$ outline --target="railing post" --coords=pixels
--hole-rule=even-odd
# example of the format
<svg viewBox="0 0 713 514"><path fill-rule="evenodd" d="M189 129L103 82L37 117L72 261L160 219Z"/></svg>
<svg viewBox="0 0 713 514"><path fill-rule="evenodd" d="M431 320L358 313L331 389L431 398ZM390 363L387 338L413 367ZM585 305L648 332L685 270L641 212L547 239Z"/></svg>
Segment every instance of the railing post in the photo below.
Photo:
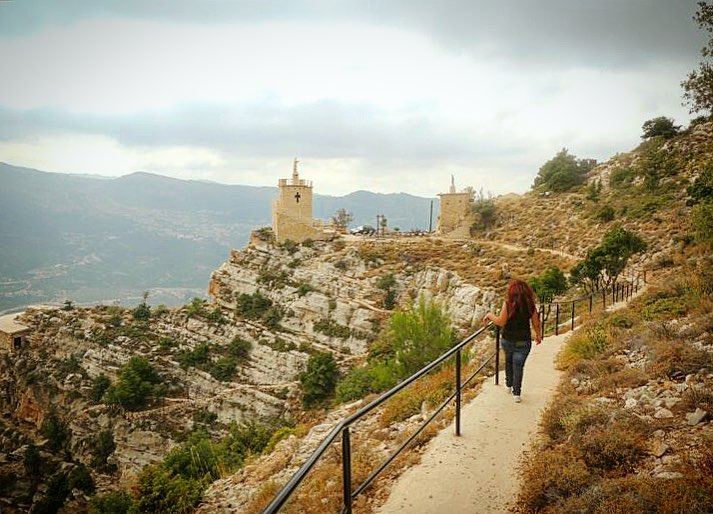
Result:
<svg viewBox="0 0 713 514"><path fill-rule="evenodd" d="M573 331L575 323L575 302L573 299L572 303L571 318L571 330Z"/></svg>
<svg viewBox="0 0 713 514"><path fill-rule="evenodd" d="M555 335L558 335L559 331L559 322L560 310L560 306L559 301L556 305L556 311L555 330Z"/></svg>
<svg viewBox="0 0 713 514"><path fill-rule="evenodd" d="M500 338L501 334L499 326L496 326L495 349L495 384L499 386L499 380L500 358Z"/></svg>
<svg viewBox="0 0 713 514"><path fill-rule="evenodd" d="M544 331L545 313L545 308L543 303L540 307L540 322L541 320L540 329L540 337L544 339L544 335L545 329Z"/></svg>
<svg viewBox="0 0 713 514"><path fill-rule="evenodd" d="M350 441L350 436L349 427L347 426L342 431L342 460L343 468L342 472L343 484L343 498L344 512L347 514L351 514L352 510L351 483L351 464Z"/></svg>
<svg viewBox="0 0 713 514"><path fill-rule="evenodd" d="M606 289L603 289L602 292L602 294L603 308L606 309Z"/></svg>
<svg viewBox="0 0 713 514"><path fill-rule="evenodd" d="M616 303L616 283L612 284L612 304Z"/></svg>
<svg viewBox="0 0 713 514"><path fill-rule="evenodd" d="M643 273L643 281L645 285L647 283L647 279L646 274L647 276L647 270L644 270Z"/></svg>
<svg viewBox="0 0 713 514"><path fill-rule="evenodd" d="M456 352L455 359L455 371L456 391L455 404L456 408L455 419L455 435L460 437L461 433L460 427L461 421L461 353L460 349Z"/></svg>
<svg viewBox="0 0 713 514"><path fill-rule="evenodd" d="M591 313L593 309L593 292L589 297L589 313Z"/></svg>

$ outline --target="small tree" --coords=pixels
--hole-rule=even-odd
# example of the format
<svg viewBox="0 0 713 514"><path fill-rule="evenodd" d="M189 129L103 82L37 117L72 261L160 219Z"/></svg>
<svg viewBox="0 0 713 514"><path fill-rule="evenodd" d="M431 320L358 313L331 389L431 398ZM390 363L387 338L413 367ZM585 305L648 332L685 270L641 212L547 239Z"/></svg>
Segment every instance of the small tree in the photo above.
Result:
<svg viewBox="0 0 713 514"><path fill-rule="evenodd" d="M111 471L110 467L107 462L108 458L112 455L116 447L112 431L108 429L99 432L94 439L92 447L93 451L93 455L90 463L93 468L102 471Z"/></svg>
<svg viewBox="0 0 713 514"><path fill-rule="evenodd" d="M336 227L342 230L346 230L348 226L354 219L352 214L344 208L339 208L336 212L334 216L332 216L332 221Z"/></svg>
<svg viewBox="0 0 713 514"><path fill-rule="evenodd" d="M495 203L492 198L492 194L488 193L487 198L483 193L482 188L476 197L473 207L473 211L477 218L474 229L487 230L493 225L496 219L496 208Z"/></svg>
<svg viewBox="0 0 713 514"><path fill-rule="evenodd" d="M596 203L599 200L600 194L603 188L601 180L593 180L587 185L586 198Z"/></svg>
<svg viewBox="0 0 713 514"><path fill-rule="evenodd" d="M24 455L23 462L25 470L28 476L34 480L36 480L40 478L42 474L42 458L39 449L33 444L28 445Z"/></svg>
<svg viewBox="0 0 713 514"><path fill-rule="evenodd" d="M92 384L92 388L90 394L91 400L95 403L100 403L104 395L111 385L111 381L106 375L102 373L93 379Z"/></svg>
<svg viewBox="0 0 713 514"><path fill-rule="evenodd" d="M306 407L310 407L322 401L331 396L334 391L337 381L339 372L336 363L332 354L328 352L318 352L309 357L306 370L299 377L303 390L303 403Z"/></svg>
<svg viewBox="0 0 713 514"><path fill-rule="evenodd" d="M703 59L699 64L698 69L690 72L686 80L681 83L684 91L684 103L688 105L691 113L702 112L713 114L713 64L710 60L713 55L713 5L706 2L698 2L699 8L695 15L694 19L700 28L709 34L707 45L700 51Z"/></svg>
<svg viewBox="0 0 713 514"><path fill-rule="evenodd" d="M161 379L149 361L143 357L132 357L121 369L119 373L119 377L116 384L109 388L105 396L105 401L110 404L118 404L129 409L137 409L146 405L150 395L160 395L160 387Z"/></svg>
<svg viewBox="0 0 713 514"><path fill-rule="evenodd" d="M678 134L680 127L675 124L673 119L664 116L660 116L646 121L642 126L642 139L648 139L659 136L668 139Z"/></svg>
<svg viewBox="0 0 713 514"><path fill-rule="evenodd" d="M50 409L50 411L43 421L40 430L43 436L48 439L48 447L55 452L65 449L68 442L71 436L71 432L64 421L59 417L54 409Z"/></svg>
<svg viewBox="0 0 713 514"><path fill-rule="evenodd" d="M417 303L407 310L395 312L390 319L386 343L393 350L394 363L401 377L409 376L453 346L456 338L448 316L435 301L420 297Z"/></svg>
<svg viewBox="0 0 713 514"><path fill-rule="evenodd" d="M567 280L563 272L557 266L553 266L540 275L532 278L529 282L535 293L538 297L541 303L549 303L557 296L567 291Z"/></svg>
<svg viewBox="0 0 713 514"><path fill-rule="evenodd" d="M592 159L577 159L574 155L570 154L566 148L564 148L541 167L534 182L533 188L561 192L569 190L582 184L586 175L596 164L596 160Z"/></svg>
<svg viewBox="0 0 713 514"><path fill-rule="evenodd" d="M142 302L133 310L132 314L135 320L145 320L149 319L151 315L151 311L149 305L148 307L147 300L149 295L149 291L144 291L142 295Z"/></svg>

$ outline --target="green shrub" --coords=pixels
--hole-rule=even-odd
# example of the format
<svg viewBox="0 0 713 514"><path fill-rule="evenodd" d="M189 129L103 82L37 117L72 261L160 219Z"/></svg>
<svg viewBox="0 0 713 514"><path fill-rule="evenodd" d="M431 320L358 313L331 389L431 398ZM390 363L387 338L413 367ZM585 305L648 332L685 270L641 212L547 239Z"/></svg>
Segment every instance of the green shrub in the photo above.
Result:
<svg viewBox="0 0 713 514"><path fill-rule="evenodd" d="M50 409L50 411L43 421L40 430L41 434L48 439L48 447L51 451L56 452L64 450L71 436L71 432L66 424L57 414L54 409Z"/></svg>
<svg viewBox="0 0 713 514"><path fill-rule="evenodd" d="M42 474L43 459L41 457L39 449L33 444L29 444L25 452L23 458L23 466L28 476L34 479L38 479Z"/></svg>
<svg viewBox="0 0 713 514"><path fill-rule="evenodd" d="M301 283L297 289L298 296L302 297L303 296L312 291L314 291L314 289L310 284L306 283Z"/></svg>
<svg viewBox="0 0 713 514"><path fill-rule="evenodd" d="M206 343L199 343L193 350L185 351L178 356L178 360L182 368L186 369L191 366L198 367L207 363L210 357L210 346Z"/></svg>
<svg viewBox="0 0 713 514"><path fill-rule="evenodd" d="M591 326L584 328L571 336L564 350L562 358L566 362L575 362L580 359L590 359L602 353L608 346L608 338L605 330L599 323Z"/></svg>
<svg viewBox="0 0 713 514"><path fill-rule="evenodd" d="M389 273L382 276L378 279L376 284L378 288L386 291L392 288L396 285L396 279L393 273Z"/></svg>
<svg viewBox="0 0 713 514"><path fill-rule="evenodd" d="M265 284L271 287L283 287L286 285L290 284L289 273L285 270L265 268L260 271L257 278L257 283Z"/></svg>
<svg viewBox="0 0 713 514"><path fill-rule="evenodd" d="M246 318L255 319L262 317L273 304L273 301L263 295L258 291L253 294L248 294L244 293L239 295L237 299L237 312Z"/></svg>
<svg viewBox="0 0 713 514"><path fill-rule="evenodd" d="M642 126L642 139L648 139L656 137L663 137L664 139L668 139L678 134L680 126L675 125L673 119L664 116L660 116L646 121Z"/></svg>
<svg viewBox="0 0 713 514"><path fill-rule="evenodd" d="M133 319L140 320L148 320L151 316L151 311L149 306L145 302L141 302L132 312Z"/></svg>
<svg viewBox="0 0 713 514"><path fill-rule="evenodd" d="M92 388L90 394L91 400L95 403L100 403L104 395L111 385L111 381L107 376L102 373L93 379L92 384Z"/></svg>
<svg viewBox="0 0 713 514"><path fill-rule="evenodd" d="M713 201L713 161L710 161L696 178L693 183L688 187L687 192L689 199L688 204L691 205Z"/></svg>
<svg viewBox="0 0 713 514"><path fill-rule="evenodd" d="M216 421L218 417L216 413L208 411L207 409L200 409L195 411L193 415L193 421L201 424L210 425Z"/></svg>
<svg viewBox="0 0 713 514"><path fill-rule="evenodd" d="M632 327L634 323L627 315L622 313L617 312L613 314L609 319L609 323L613 326L620 328L628 329Z"/></svg>
<svg viewBox="0 0 713 514"><path fill-rule="evenodd" d="M159 396L163 393L160 387L161 379L149 361L142 357L133 357L120 369L118 381L106 391L105 398L106 403L117 404L129 409L137 409L145 406L150 396Z"/></svg>
<svg viewBox="0 0 713 514"><path fill-rule="evenodd" d="M384 308L388 310L393 310L396 305L397 294L395 290L389 289L386 293L384 299Z"/></svg>
<svg viewBox="0 0 713 514"><path fill-rule="evenodd" d="M78 463L70 472L67 477L69 489L78 489L86 493L93 493L95 489L95 483L87 467L82 463Z"/></svg>
<svg viewBox="0 0 713 514"><path fill-rule="evenodd" d="M679 317L686 314L687 310L684 298L677 296L670 297L656 298L651 302L647 302L641 310L641 315L644 320L650 321L662 319L670 319Z"/></svg>
<svg viewBox="0 0 713 514"><path fill-rule="evenodd" d="M596 165L596 161L591 159L578 159L574 156L568 153L567 149L562 149L557 155L544 164L540 169L534 183L533 188L558 192L566 191L578 186L584 182L586 174Z"/></svg>
<svg viewBox="0 0 713 514"><path fill-rule="evenodd" d="M303 392L303 403L306 407L310 407L328 398L334 391L339 373L336 363L332 354L328 352L316 352L309 358L305 372L301 373L299 377Z"/></svg>
<svg viewBox="0 0 713 514"><path fill-rule="evenodd" d="M691 213L692 224L695 238L698 243L713 247L713 202L708 203L701 203L695 206L694 207Z"/></svg>
<svg viewBox="0 0 713 514"><path fill-rule="evenodd" d="M143 468L138 477L131 510L142 513L159 513L188 514L198 505L207 484L207 480L194 479L172 474L169 470L154 465L150 465Z"/></svg>
<svg viewBox="0 0 713 514"><path fill-rule="evenodd" d="M636 173L644 179L643 185L645 189L649 191L656 191L662 178L672 176L678 172L677 164L668 152L662 148L663 140L659 137L655 137L642 145L642 151L636 165Z"/></svg>
<svg viewBox="0 0 713 514"><path fill-rule="evenodd" d="M351 333L350 329L328 318L325 318L315 323L313 327L315 331L320 332L328 336L337 338L346 339L350 337Z"/></svg>
<svg viewBox="0 0 713 514"><path fill-rule="evenodd" d="M176 340L170 337L161 337L159 340L159 347L165 350L167 350L175 347L177 344Z"/></svg>
<svg viewBox="0 0 713 514"><path fill-rule="evenodd" d="M615 212L614 208L609 205L604 205L598 210L596 214L596 218L600 221L605 223L611 221L615 218Z"/></svg>
<svg viewBox="0 0 713 514"><path fill-rule="evenodd" d="M99 432L93 440L92 450L93 454L90 464L94 468L101 471L110 470L107 464L107 460L113 453L116 447L112 431L108 429Z"/></svg>
<svg viewBox="0 0 713 514"><path fill-rule="evenodd" d="M90 500L88 510L89 514L128 514L133 504L132 498L128 492L124 491L115 491L100 495L95 496Z"/></svg>
<svg viewBox="0 0 713 514"><path fill-rule="evenodd" d="M240 361L244 361L248 359L250 350L252 349L252 343L237 336L229 343L228 348L228 353Z"/></svg>
<svg viewBox="0 0 713 514"><path fill-rule="evenodd" d="M628 167L617 167L611 171L609 178L609 183L612 188L618 189L622 189L630 186L633 182L636 176L636 172L632 168Z"/></svg>
<svg viewBox="0 0 713 514"><path fill-rule="evenodd" d="M292 351L298 349L298 346L294 342L290 341L277 337L273 341L265 340L264 344L276 351L283 352L287 352Z"/></svg>
<svg viewBox="0 0 713 514"><path fill-rule="evenodd" d="M343 260L339 260L333 263L334 267L342 271L346 271L348 269L348 265L347 261Z"/></svg>
<svg viewBox="0 0 713 514"><path fill-rule="evenodd" d="M292 255L298 251L299 247L297 243L289 239L284 241L285 242L280 245L280 248L287 252L288 254Z"/></svg>
<svg viewBox="0 0 713 514"><path fill-rule="evenodd" d="M225 322L225 318L222 313L219 307L217 305L208 315L207 313L206 319L212 323L221 324Z"/></svg>
<svg viewBox="0 0 713 514"><path fill-rule="evenodd" d="M540 275L530 279L529 283L535 293L542 303L547 303L552 302L555 297L567 291L568 284L565 275L556 265L548 269Z"/></svg>
<svg viewBox="0 0 713 514"><path fill-rule="evenodd" d="M272 306L263 314L262 319L266 326L270 328L274 329L278 328L281 321L284 315L284 313L282 309L276 306Z"/></svg>
<svg viewBox="0 0 713 514"><path fill-rule="evenodd" d="M32 513L45 514L56 513L63 505L70 491L67 475L62 472L58 472L47 481L46 491L39 501L34 504L32 508Z"/></svg>
<svg viewBox="0 0 713 514"><path fill-rule="evenodd" d="M206 317L208 313L206 309L206 301L198 297L194 297L191 302L186 308L188 316L193 317Z"/></svg>
<svg viewBox="0 0 713 514"><path fill-rule="evenodd" d="M236 359L231 356L218 358L218 360L210 364L208 372L216 379L222 381L228 381L232 379L235 374L237 363Z"/></svg>

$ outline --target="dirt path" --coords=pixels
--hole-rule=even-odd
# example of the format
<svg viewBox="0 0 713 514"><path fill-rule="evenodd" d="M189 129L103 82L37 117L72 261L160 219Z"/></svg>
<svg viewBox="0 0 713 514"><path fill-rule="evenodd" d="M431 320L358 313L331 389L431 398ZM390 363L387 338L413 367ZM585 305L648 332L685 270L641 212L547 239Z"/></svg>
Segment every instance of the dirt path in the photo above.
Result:
<svg viewBox="0 0 713 514"><path fill-rule="evenodd" d="M517 463L532 434L537 430L539 416L559 382L559 372L555 370L553 361L567 335L546 337L541 345L534 346L526 364L524 377L522 403L516 405L505 387L505 373L501 374L499 387L491 379L485 383L482 390L462 411L462 436L455 438L452 425L431 440L420 464L404 472L396 482L387 501L378 512L385 514L406 513L410 514L443 512L450 514L508 512L508 503L516 496L518 488Z"/></svg>

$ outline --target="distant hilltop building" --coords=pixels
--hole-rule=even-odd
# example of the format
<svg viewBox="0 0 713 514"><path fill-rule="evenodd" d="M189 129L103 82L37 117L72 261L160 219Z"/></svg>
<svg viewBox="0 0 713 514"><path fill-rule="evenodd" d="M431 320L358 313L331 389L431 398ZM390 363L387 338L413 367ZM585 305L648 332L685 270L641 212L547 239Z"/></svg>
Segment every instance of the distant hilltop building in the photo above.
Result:
<svg viewBox="0 0 713 514"><path fill-rule="evenodd" d="M25 346L27 337L30 333L30 328L16 321L17 314L12 314L10 315L0 316L0 348L11 351L19 351Z"/></svg>
<svg viewBox="0 0 713 514"><path fill-rule="evenodd" d="M272 206L272 227L276 243L283 243L288 240L299 243L309 239L314 240L325 240L334 237L330 230L326 232L323 221L313 219L313 187L312 182L300 178L297 166L299 161L295 158L293 164L292 179L278 179L279 193Z"/></svg>
<svg viewBox="0 0 713 514"><path fill-rule="evenodd" d="M453 175L451 175L451 185L448 193L440 193L440 210L437 222L437 234L444 237L457 238L468 238L470 235L470 229L474 220L473 210L474 202L474 192L472 187L467 187L462 192L457 192Z"/></svg>

